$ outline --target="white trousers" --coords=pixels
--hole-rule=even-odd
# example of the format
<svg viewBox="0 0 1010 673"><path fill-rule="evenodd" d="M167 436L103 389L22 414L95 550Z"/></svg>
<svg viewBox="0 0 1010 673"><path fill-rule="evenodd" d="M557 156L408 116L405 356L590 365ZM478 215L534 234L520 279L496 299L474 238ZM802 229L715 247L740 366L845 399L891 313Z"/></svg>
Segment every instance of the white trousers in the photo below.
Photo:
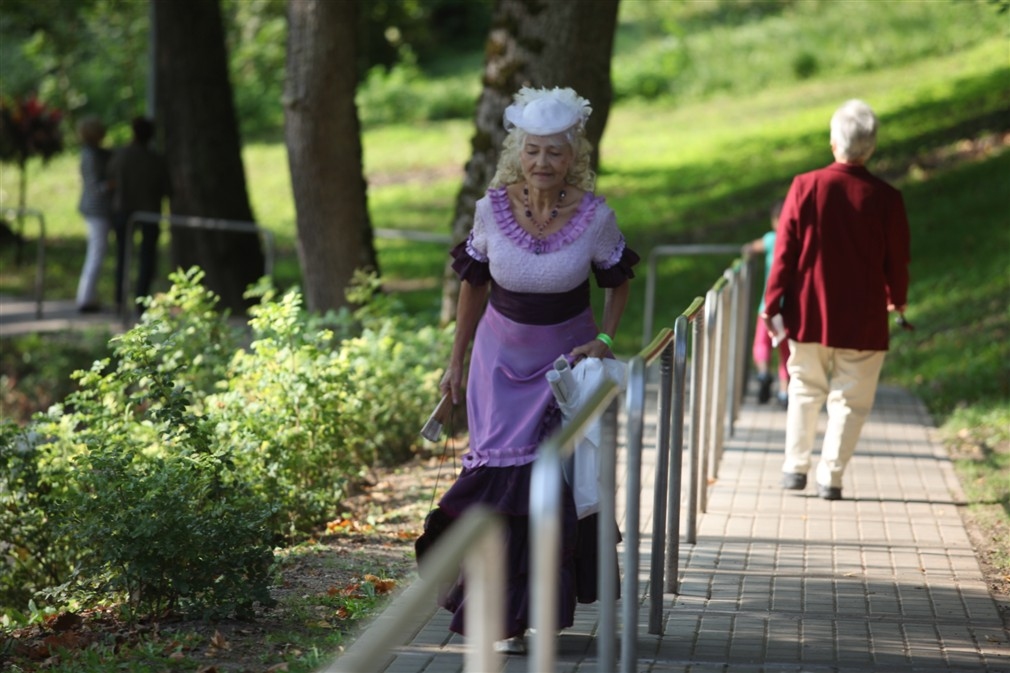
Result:
<svg viewBox="0 0 1010 673"><path fill-rule="evenodd" d="M841 489L844 470L853 454L866 418L871 410L886 351L860 350L833 348L814 343L802 343L789 340L791 354L787 364L789 377L785 456L782 472L806 474L810 469L813 446L816 437L820 410L826 403L828 420L816 474L817 484Z"/></svg>
<svg viewBox="0 0 1010 673"><path fill-rule="evenodd" d="M88 230L86 254L77 290L76 303L78 308L98 304L97 287L103 261L107 250L109 234L111 226L110 218L106 217L88 215L84 216Z"/></svg>

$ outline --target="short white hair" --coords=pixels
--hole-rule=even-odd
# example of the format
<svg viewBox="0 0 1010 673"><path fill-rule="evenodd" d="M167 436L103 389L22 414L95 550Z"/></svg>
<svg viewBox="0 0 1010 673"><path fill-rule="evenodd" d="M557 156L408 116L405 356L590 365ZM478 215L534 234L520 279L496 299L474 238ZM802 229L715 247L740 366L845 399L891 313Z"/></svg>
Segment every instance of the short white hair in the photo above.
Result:
<svg viewBox="0 0 1010 673"><path fill-rule="evenodd" d="M869 105L859 99L853 99L846 102L834 112L830 124L830 139L837 153L846 160L864 162L869 159L875 150L878 119Z"/></svg>

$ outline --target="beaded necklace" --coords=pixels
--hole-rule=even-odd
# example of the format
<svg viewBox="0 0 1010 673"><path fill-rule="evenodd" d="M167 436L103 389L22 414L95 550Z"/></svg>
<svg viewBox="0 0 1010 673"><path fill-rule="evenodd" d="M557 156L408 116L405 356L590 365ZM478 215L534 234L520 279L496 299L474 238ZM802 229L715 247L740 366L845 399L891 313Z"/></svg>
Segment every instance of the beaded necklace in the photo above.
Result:
<svg viewBox="0 0 1010 673"><path fill-rule="evenodd" d="M528 187L523 186L523 200L525 215L536 228L537 232L536 237L543 240L546 236L546 231L557 216L560 208L567 194L563 188L560 192L558 199L545 222L541 223L535 219L530 205Z"/></svg>

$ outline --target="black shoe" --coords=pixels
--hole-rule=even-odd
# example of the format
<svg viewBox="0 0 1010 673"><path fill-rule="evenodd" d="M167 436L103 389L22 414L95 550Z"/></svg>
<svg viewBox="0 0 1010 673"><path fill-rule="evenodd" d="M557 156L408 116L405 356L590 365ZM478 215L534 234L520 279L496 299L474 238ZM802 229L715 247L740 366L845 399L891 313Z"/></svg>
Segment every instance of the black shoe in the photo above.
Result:
<svg viewBox="0 0 1010 673"><path fill-rule="evenodd" d="M765 404L771 399L771 392L772 380L770 375L765 375L758 375L759 388L758 399L759 404Z"/></svg>
<svg viewBox="0 0 1010 673"><path fill-rule="evenodd" d="M825 486L818 483L817 488L817 492L819 497L826 500L842 500L842 489L838 487Z"/></svg>
<svg viewBox="0 0 1010 673"><path fill-rule="evenodd" d="M101 306L98 304L86 304L78 307L78 312L82 314L96 313L101 311Z"/></svg>
<svg viewBox="0 0 1010 673"><path fill-rule="evenodd" d="M783 489L792 490L802 490L806 488L807 480L807 474L797 473L783 472L781 483Z"/></svg>

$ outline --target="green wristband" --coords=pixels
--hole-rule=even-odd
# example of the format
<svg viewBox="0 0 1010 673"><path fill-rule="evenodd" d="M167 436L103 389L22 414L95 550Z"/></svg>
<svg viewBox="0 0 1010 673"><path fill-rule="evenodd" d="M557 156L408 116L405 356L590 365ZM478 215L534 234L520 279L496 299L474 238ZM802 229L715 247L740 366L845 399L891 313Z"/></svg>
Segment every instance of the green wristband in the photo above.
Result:
<svg viewBox="0 0 1010 673"><path fill-rule="evenodd" d="M604 343L607 347L612 349L613 345L613 341L611 337L605 333L600 332L596 337L596 339Z"/></svg>

